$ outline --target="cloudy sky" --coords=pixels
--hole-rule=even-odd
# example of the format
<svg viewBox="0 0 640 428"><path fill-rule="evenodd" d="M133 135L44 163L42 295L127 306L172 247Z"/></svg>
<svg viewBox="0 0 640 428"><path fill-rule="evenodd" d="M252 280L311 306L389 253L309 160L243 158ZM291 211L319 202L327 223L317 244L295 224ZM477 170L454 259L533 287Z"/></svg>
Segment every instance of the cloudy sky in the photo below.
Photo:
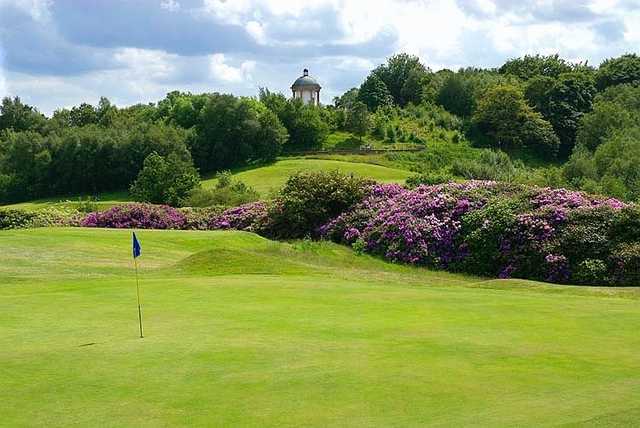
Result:
<svg viewBox="0 0 640 428"><path fill-rule="evenodd" d="M595 65L605 58L640 50L640 0L220 0L0 0L0 96L17 95L49 115L55 108L87 102L96 103L102 94L119 106L159 100L168 91L176 89L198 92L229 92L240 95L255 95L261 86L289 94L288 87L306 66L323 86L322 100L329 103L334 96L360 83L370 70L394 53L405 51L417 55L433 70L471 65L489 67L500 65L506 59L529 53L557 54L572 60L586 60Z"/></svg>

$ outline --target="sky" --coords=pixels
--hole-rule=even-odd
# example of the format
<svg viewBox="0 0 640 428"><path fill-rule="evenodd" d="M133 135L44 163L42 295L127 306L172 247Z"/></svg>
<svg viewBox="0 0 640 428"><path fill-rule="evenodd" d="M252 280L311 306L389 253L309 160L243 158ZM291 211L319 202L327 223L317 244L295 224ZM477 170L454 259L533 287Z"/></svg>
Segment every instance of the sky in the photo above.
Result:
<svg viewBox="0 0 640 428"><path fill-rule="evenodd" d="M350 88L359 85L370 71L395 53L405 52L419 56L422 62L433 70L471 66L496 67L508 59L528 54L558 54L567 59L597 65L604 59L640 50L640 0L219 0L0 0L0 96L16 96L48 115L56 109L86 102L94 104L104 95L119 106L158 101L169 91L220 92L254 97L261 86L289 95L292 82L307 68L322 86L321 101L326 103Z"/></svg>

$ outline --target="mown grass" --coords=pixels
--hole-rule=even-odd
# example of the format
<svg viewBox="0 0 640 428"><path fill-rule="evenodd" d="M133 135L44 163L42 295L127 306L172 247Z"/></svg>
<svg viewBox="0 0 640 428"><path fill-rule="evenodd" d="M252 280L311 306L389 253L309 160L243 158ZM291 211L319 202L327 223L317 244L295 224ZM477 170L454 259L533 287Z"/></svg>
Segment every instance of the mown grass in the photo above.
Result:
<svg viewBox="0 0 640 428"><path fill-rule="evenodd" d="M396 182L401 183L412 174L409 171L365 163L347 162L338 160L301 158L284 158L272 164L257 168L239 171L234 174L234 178L239 180L252 187L261 194L265 195L282 187L290 175L300 171L320 171L339 170L345 173L350 173L375 180L384 183ZM217 179L213 178L203 181L203 187L211 187L215 185Z"/></svg>
<svg viewBox="0 0 640 428"><path fill-rule="evenodd" d="M75 195L66 197L53 197L6 205L0 205L1 208L35 210L52 207L69 208L76 208L89 198L95 198L97 195ZM131 201L127 191L120 192L107 192L100 194L94 202L101 209L107 209L113 206L126 202Z"/></svg>
<svg viewBox="0 0 640 428"><path fill-rule="evenodd" d="M276 243L244 232L139 231L143 249L140 266L146 337L138 339L135 288L130 251L130 230L39 229L0 232L0 381L3 393L0 409L4 426L158 426L181 425L210 426L464 426L543 426L554 425L631 426L637 421L640 386L639 290L554 286L526 281L497 281L395 265L328 243Z"/></svg>

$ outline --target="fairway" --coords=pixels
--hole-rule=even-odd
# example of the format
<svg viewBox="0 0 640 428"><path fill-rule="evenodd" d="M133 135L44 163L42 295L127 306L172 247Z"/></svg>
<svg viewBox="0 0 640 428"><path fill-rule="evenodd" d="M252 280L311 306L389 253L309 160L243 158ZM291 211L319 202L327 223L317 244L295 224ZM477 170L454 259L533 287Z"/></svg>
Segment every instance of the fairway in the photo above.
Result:
<svg viewBox="0 0 640 428"><path fill-rule="evenodd" d="M138 231L143 251L139 262L146 338L138 339L136 294L131 257L130 230L59 229L0 231L0 413L3 426L103 426L124 427L188 425L205 426L558 426L632 426L640 419L640 292L637 288L611 289L546 285L536 282L488 280L389 264L333 244L308 242L278 243L242 232Z"/></svg>
<svg viewBox="0 0 640 428"><path fill-rule="evenodd" d="M235 173L234 178L242 181L262 194L266 194L273 190L278 190L286 181L289 176L300 171L325 171L338 170L344 173L350 173L375 180L382 183L403 183L405 179L413 174L408 171L365 163L348 162L336 160L330 160L297 158L280 160L270 165ZM203 180L202 187L210 187L215 185L216 179Z"/></svg>

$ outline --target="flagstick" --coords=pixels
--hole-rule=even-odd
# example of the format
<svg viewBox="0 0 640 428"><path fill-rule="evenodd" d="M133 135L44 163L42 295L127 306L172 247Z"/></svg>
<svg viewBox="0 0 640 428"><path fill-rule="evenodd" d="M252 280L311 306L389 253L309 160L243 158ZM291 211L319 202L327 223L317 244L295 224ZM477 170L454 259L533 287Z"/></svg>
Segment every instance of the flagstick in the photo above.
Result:
<svg viewBox="0 0 640 428"><path fill-rule="evenodd" d="M137 259L138 258L134 257L135 272L136 276L137 296L138 310L139 316L139 320L140 338L143 338L143 334L142 317L141 313L140 296L139 285L138 276L138 272Z"/></svg>

